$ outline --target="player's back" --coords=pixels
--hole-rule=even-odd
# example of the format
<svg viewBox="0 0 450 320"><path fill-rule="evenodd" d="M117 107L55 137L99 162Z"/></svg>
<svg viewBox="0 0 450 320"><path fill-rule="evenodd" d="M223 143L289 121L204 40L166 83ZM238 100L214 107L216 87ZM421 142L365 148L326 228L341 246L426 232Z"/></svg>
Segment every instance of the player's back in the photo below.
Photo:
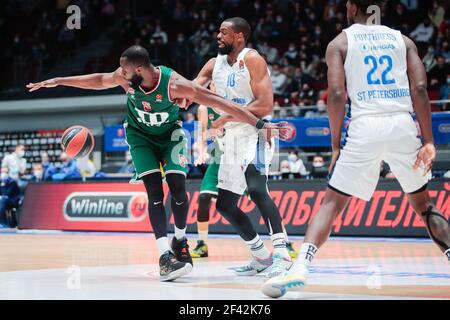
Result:
<svg viewBox="0 0 450 320"><path fill-rule="evenodd" d="M344 65L346 77L347 89L351 104L351 115L352 119L362 116L371 115L383 115L397 113L412 113L412 107L407 70L406 46L401 33L385 26L373 25L355 24L344 30L347 37L348 47Z"/></svg>

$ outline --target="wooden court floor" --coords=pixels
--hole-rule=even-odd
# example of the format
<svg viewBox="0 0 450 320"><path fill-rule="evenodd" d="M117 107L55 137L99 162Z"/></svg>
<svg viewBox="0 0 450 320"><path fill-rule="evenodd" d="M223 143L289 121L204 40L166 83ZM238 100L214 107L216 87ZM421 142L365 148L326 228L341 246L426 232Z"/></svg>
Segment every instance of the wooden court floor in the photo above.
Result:
<svg viewBox="0 0 450 320"><path fill-rule="evenodd" d="M172 283L161 283L158 278L157 251L153 235L145 234L110 233L67 233L61 232L33 233L4 232L0 233L0 299L237 299L267 299L258 289L265 279L261 277L235 277L232 268L246 262L250 254L243 241L235 237L215 235L208 240L210 258L194 260L194 272ZM429 241L417 239L375 239L333 238L320 250L312 267L308 285L302 293L285 295L284 299L450 299L450 265L437 248ZM190 245L195 246L195 236L190 235ZM299 248L301 239L294 239L295 247Z"/></svg>

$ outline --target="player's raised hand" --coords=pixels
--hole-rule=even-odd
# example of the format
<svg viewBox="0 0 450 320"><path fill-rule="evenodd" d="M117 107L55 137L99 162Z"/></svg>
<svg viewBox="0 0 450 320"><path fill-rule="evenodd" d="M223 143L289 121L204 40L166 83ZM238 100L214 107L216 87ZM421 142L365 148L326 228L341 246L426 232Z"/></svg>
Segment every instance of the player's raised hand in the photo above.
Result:
<svg viewBox="0 0 450 320"><path fill-rule="evenodd" d="M423 163L424 167L424 172L423 174L424 176L428 174L432 168L434 161L436 157L436 151L435 147L433 143L425 143L419 151L416 161L413 167L415 171L419 168L421 163Z"/></svg>
<svg viewBox="0 0 450 320"><path fill-rule="evenodd" d="M231 116L227 115L222 115L214 121L212 122L211 127L211 128L218 129L223 128L225 124L233 119Z"/></svg>
<svg viewBox="0 0 450 320"><path fill-rule="evenodd" d="M57 80L54 77L53 79L49 79L41 82L35 83L30 83L26 86L29 90L29 92L32 92L37 90L41 88L53 88L58 86Z"/></svg>
<svg viewBox="0 0 450 320"><path fill-rule="evenodd" d="M201 164L206 164L210 157L209 153L207 152L200 152L198 157L194 164L196 166L203 165Z"/></svg>

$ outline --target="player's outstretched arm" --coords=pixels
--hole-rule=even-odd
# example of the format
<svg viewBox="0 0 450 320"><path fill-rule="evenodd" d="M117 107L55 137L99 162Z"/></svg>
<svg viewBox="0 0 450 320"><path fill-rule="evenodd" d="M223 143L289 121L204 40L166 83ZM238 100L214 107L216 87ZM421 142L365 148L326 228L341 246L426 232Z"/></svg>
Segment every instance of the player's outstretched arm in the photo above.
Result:
<svg viewBox="0 0 450 320"><path fill-rule="evenodd" d="M233 102L225 99L203 87L193 82L186 79L177 73L173 73L170 83L170 94L173 99L187 99L196 103L213 107L221 110L229 114L243 122L245 122L258 127L264 127L264 122L254 116L254 115L244 108Z"/></svg>
<svg viewBox="0 0 450 320"><path fill-rule="evenodd" d="M211 81L212 79L212 74L214 69L216 58L211 58L202 68L197 76L193 81L194 82L199 85L203 87L207 87Z"/></svg>
<svg viewBox="0 0 450 320"><path fill-rule="evenodd" d="M332 137L332 145L333 157L330 167L330 171L332 170L340 152L340 144L342 128L345 116L346 93L345 84L344 53L347 46L346 34L342 33L331 42L329 44L326 51L326 61L328 68L327 81L328 79L328 108L329 120Z"/></svg>
<svg viewBox="0 0 450 320"><path fill-rule="evenodd" d="M98 73L85 75L66 77L59 77L47 80L37 83L30 83L26 86L29 90L29 92L32 92L42 88L53 88L59 86L66 86L85 89L98 90L113 88L118 86L122 86L126 91L129 85L127 80L122 76L122 69L118 68L115 72L107 73Z"/></svg>
<svg viewBox="0 0 450 320"><path fill-rule="evenodd" d="M431 170L436 154L433 137L431 115L431 109L427 89L427 78L425 69L423 63L418 55L417 48L413 41L404 36L404 40L406 45L407 55L407 72L410 84L410 90L415 114L420 127L424 145L419 152L414 168L417 169L422 161L425 166L424 175L428 173Z"/></svg>

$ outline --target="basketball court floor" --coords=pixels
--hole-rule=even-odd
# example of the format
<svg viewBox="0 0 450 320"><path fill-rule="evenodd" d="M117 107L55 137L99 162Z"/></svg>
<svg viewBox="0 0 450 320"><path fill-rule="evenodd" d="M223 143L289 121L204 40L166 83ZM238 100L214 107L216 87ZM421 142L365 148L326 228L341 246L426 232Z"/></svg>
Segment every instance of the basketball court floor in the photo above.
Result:
<svg viewBox="0 0 450 320"><path fill-rule="evenodd" d="M192 273L171 283L161 283L158 276L157 251L153 235L130 233L105 233L22 231L3 229L0 233L0 299L180 299L249 300L268 299L258 290L265 279L261 276L253 277L236 277L231 269L247 261L249 255L245 244L235 236L215 235L209 240L210 258L194 260L194 269ZM318 254L310 274L309 283L302 293L289 293L282 299L450 299L450 265L431 241L422 239L394 239L340 238L336 237L327 243ZM297 250L302 238L293 238ZM190 235L190 245L195 246L195 235Z"/></svg>

